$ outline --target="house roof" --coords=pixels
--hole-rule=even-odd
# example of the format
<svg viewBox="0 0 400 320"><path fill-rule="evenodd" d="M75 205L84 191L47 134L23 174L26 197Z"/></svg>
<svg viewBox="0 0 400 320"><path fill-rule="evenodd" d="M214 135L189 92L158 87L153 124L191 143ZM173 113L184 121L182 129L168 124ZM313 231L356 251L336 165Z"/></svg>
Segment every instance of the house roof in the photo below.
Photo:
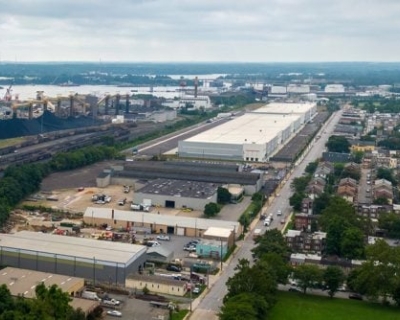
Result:
<svg viewBox="0 0 400 320"><path fill-rule="evenodd" d="M203 236L219 237L224 238L229 238L232 232L232 230L224 228L213 227L209 227L203 234Z"/></svg>
<svg viewBox="0 0 400 320"><path fill-rule="evenodd" d="M357 182L356 180L349 177L345 178L340 179L339 184L339 186L344 185L350 185L355 187L357 186Z"/></svg>
<svg viewBox="0 0 400 320"><path fill-rule="evenodd" d="M170 277L164 276L137 274L130 274L132 275L128 275L128 279L132 279L141 281L145 282L149 282L177 286L183 287L187 286L185 281L176 280Z"/></svg>
<svg viewBox="0 0 400 320"><path fill-rule="evenodd" d="M170 250L169 250L162 246L159 246L155 247L151 247L147 249L147 255L152 255L157 254L166 258L170 257L173 252Z"/></svg>
<svg viewBox="0 0 400 320"><path fill-rule="evenodd" d="M355 196L356 192L357 194L357 189L353 187L346 185L344 186L339 186L337 191L338 195L342 196L344 195Z"/></svg>

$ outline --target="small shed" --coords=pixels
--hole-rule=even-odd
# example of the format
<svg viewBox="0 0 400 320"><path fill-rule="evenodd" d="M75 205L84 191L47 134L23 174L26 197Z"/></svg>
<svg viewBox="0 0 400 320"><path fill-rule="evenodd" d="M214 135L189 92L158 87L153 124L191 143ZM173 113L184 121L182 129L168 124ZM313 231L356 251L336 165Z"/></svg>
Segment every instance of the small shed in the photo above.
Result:
<svg viewBox="0 0 400 320"><path fill-rule="evenodd" d="M173 279L174 278L163 276L157 276L147 275L131 274L126 280L126 287L135 289L139 290L143 290L144 287L147 287L151 293L155 293L172 295L179 296L184 296L187 291L187 282Z"/></svg>
<svg viewBox="0 0 400 320"><path fill-rule="evenodd" d="M223 242L221 239L220 241L214 240L204 240L200 242L199 242L196 247L196 254L200 257L213 258L218 260L223 259L227 253L228 249L227 242Z"/></svg>
<svg viewBox="0 0 400 320"><path fill-rule="evenodd" d="M225 242L229 248L233 246L235 241L234 229L234 225L231 229L227 228L215 227L209 227L203 234L203 238L209 240L215 240Z"/></svg>
<svg viewBox="0 0 400 320"><path fill-rule="evenodd" d="M167 262L172 260L173 258L173 252L161 246L157 246L157 247L149 247L146 253L146 259L147 261L156 262Z"/></svg>

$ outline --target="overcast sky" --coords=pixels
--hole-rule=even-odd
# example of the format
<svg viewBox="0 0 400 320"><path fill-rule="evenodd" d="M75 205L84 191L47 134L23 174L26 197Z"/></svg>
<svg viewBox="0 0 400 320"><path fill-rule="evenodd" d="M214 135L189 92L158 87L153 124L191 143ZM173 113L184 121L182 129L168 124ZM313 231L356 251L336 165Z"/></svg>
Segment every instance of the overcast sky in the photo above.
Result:
<svg viewBox="0 0 400 320"><path fill-rule="evenodd" d="M327 61L400 61L400 0L166 0L0 0L0 61L70 61L171 62L232 61L255 62Z"/></svg>

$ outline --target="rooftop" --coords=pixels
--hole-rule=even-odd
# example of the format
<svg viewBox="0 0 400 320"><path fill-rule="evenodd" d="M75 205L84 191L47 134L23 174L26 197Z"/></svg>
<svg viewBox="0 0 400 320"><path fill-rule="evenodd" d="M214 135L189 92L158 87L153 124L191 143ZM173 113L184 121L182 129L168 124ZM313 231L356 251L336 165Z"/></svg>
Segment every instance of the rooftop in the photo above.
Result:
<svg viewBox="0 0 400 320"><path fill-rule="evenodd" d="M230 236L232 231L228 229L224 228L213 227L209 227L203 234L203 236L219 237L224 238L229 238Z"/></svg>
<svg viewBox="0 0 400 320"><path fill-rule="evenodd" d="M154 194L176 196L194 198L198 198L207 199L212 197L217 191L219 185L214 183L195 181L176 180L168 179L163 179L159 178L148 183L143 187L136 191L138 193Z"/></svg>
<svg viewBox="0 0 400 320"><path fill-rule="evenodd" d="M236 118L185 140L191 142L206 142L215 143L238 144L248 143L263 144L267 143L276 137L278 133L287 128L294 122L299 119L299 115L273 115L267 114L247 113L242 116Z"/></svg>
<svg viewBox="0 0 400 320"><path fill-rule="evenodd" d="M259 108L252 111L254 113L260 113L281 114L303 114L309 111L313 108L316 107L316 103L271 103Z"/></svg>
<svg viewBox="0 0 400 320"><path fill-rule="evenodd" d="M112 211L114 210L114 219L118 221L123 221L138 222L148 224L154 224L155 222L160 225L168 225L180 227L193 228L204 230L206 230L211 227L225 228L231 230L235 229L236 234L239 229L239 223L236 221L232 221L208 219L179 216L156 214L146 212L146 213L134 211L128 211L106 208L88 207L85 212L84 217L90 217L102 219L111 219ZM62 237L63 240L66 237Z"/></svg>
<svg viewBox="0 0 400 320"><path fill-rule="evenodd" d="M22 295L27 298L36 298L35 290L36 286L43 282L47 286L57 285L60 288L65 292L69 292L73 288L80 283L84 286L84 279L51 273L34 271L30 270L7 267L1 270L0 275L0 284L6 284L13 296Z"/></svg>
<svg viewBox="0 0 400 320"><path fill-rule="evenodd" d="M0 237L0 246L35 252L37 251L54 255L62 255L99 261L124 263L128 263L134 256L145 253L146 247L141 245L137 245L106 241L55 235L51 234L25 231L21 231L14 234L2 234Z"/></svg>

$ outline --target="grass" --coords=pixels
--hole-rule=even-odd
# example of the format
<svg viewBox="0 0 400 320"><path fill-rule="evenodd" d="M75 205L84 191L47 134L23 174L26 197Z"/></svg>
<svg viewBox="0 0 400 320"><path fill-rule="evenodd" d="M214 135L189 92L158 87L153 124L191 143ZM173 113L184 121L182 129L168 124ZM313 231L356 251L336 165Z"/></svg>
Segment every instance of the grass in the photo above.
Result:
<svg viewBox="0 0 400 320"><path fill-rule="evenodd" d="M25 141L27 139L24 137L20 137L16 138L6 139L0 140L0 148L3 148L15 145L17 145Z"/></svg>
<svg viewBox="0 0 400 320"><path fill-rule="evenodd" d="M189 310L185 310L187 309L183 310L179 310L178 312L174 312L173 311L172 316L170 320L181 320L185 318L185 317L189 312Z"/></svg>
<svg viewBox="0 0 400 320"><path fill-rule="evenodd" d="M361 301L342 299L336 298L332 299L325 297L310 295L305 295L298 293L278 292L278 302L271 311L269 316L269 320L276 320L280 319L291 320L319 320L323 319L336 320L373 320L377 319L382 320L394 320L400 319L400 309L393 307L386 307L378 304Z"/></svg>

